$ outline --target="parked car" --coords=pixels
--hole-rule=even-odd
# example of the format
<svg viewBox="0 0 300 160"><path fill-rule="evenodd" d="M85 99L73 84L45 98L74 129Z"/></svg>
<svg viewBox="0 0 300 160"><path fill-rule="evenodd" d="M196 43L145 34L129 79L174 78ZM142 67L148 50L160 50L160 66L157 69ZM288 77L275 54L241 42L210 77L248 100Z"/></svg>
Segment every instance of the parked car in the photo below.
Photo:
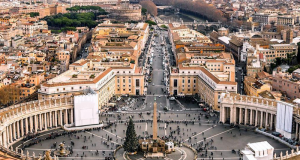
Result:
<svg viewBox="0 0 300 160"><path fill-rule="evenodd" d="M170 100L175 100L175 97L170 97Z"/></svg>
<svg viewBox="0 0 300 160"><path fill-rule="evenodd" d="M272 136L273 135L277 137L284 137L278 132L272 132Z"/></svg>

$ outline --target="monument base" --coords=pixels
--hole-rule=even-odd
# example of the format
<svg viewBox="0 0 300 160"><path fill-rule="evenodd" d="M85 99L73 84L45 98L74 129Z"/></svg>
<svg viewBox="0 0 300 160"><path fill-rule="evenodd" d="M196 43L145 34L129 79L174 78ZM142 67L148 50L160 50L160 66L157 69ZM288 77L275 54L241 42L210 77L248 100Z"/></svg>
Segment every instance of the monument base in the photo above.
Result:
<svg viewBox="0 0 300 160"><path fill-rule="evenodd" d="M147 153L145 157L146 158L160 158L165 157L163 153L157 152L159 153Z"/></svg>

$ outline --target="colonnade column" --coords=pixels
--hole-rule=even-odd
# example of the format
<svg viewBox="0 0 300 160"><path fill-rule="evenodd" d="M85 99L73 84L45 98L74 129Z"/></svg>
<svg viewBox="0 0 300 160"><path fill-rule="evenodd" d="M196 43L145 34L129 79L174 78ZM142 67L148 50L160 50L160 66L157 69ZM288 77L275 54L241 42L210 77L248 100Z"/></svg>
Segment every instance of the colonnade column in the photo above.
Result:
<svg viewBox="0 0 300 160"><path fill-rule="evenodd" d="M6 147L7 147L7 139L6 130L4 130L3 133L3 146Z"/></svg>
<svg viewBox="0 0 300 160"><path fill-rule="evenodd" d="M8 126L9 128L9 138L11 144L13 142L12 131L12 124Z"/></svg>
<svg viewBox="0 0 300 160"><path fill-rule="evenodd" d="M63 125L62 122L62 110L58 111L60 112L60 118L59 125L63 126L61 125Z"/></svg>
<svg viewBox="0 0 300 160"><path fill-rule="evenodd" d="M272 131L273 125L273 114L271 112L270 117L271 115L270 122L270 128Z"/></svg>
<svg viewBox="0 0 300 160"><path fill-rule="evenodd" d="M17 139L16 136L16 124L14 123L16 123L15 121L12 125L13 129L12 132L13 130L13 139Z"/></svg>
<svg viewBox="0 0 300 160"><path fill-rule="evenodd" d="M66 108L65 110L65 118L64 116L65 120L65 124L68 124L68 113Z"/></svg>
<svg viewBox="0 0 300 160"><path fill-rule="evenodd" d="M50 127L52 127L52 115L50 110L49 114L49 118L50 120L49 119L50 123Z"/></svg>
<svg viewBox="0 0 300 160"><path fill-rule="evenodd" d="M242 122L242 108L240 108L239 111L239 124L243 123Z"/></svg>
<svg viewBox="0 0 300 160"><path fill-rule="evenodd" d="M258 110L256 109L255 122L255 126L257 126L258 116Z"/></svg>
<svg viewBox="0 0 300 160"><path fill-rule="evenodd" d="M252 125L253 121L253 112L251 108L250 111L250 121L249 125Z"/></svg>
<svg viewBox="0 0 300 160"><path fill-rule="evenodd" d="M25 120L25 134L29 133L28 132L28 117L26 117Z"/></svg>
<svg viewBox="0 0 300 160"><path fill-rule="evenodd" d="M33 130L33 116L31 116L29 117L30 125L30 132L34 131Z"/></svg>
<svg viewBox="0 0 300 160"><path fill-rule="evenodd" d="M42 126L42 116L43 115L39 114L39 128L41 131L43 127Z"/></svg>
<svg viewBox="0 0 300 160"><path fill-rule="evenodd" d="M57 111L55 111L54 116L54 121L56 128L57 126Z"/></svg>
<svg viewBox="0 0 300 160"><path fill-rule="evenodd" d="M248 119L247 114L247 110L249 109L245 108L245 118L244 125L247 125L248 120L247 117Z"/></svg>
<svg viewBox="0 0 300 160"><path fill-rule="evenodd" d="M71 124L74 123L73 118L73 109L71 109Z"/></svg>
<svg viewBox="0 0 300 160"><path fill-rule="evenodd" d="M265 121L265 128L267 128L268 124L268 112L266 112Z"/></svg>
<svg viewBox="0 0 300 160"><path fill-rule="evenodd" d="M47 130L47 126L48 128L47 123L47 113L44 113L44 123L45 127L44 125L45 129L46 130Z"/></svg>
<svg viewBox="0 0 300 160"><path fill-rule="evenodd" d="M6 129L6 134L7 144L9 144L10 139L9 134L10 136L9 130L9 126L7 126Z"/></svg>
<svg viewBox="0 0 300 160"><path fill-rule="evenodd" d="M20 122L21 122L21 137L25 136L24 135L24 123L22 118Z"/></svg>
<svg viewBox="0 0 300 160"><path fill-rule="evenodd" d="M16 128L17 133L17 137L20 138L20 123L19 125L20 121L15 122L17 123L17 130Z"/></svg>
<svg viewBox="0 0 300 160"><path fill-rule="evenodd" d="M35 131L34 129L35 133L37 133L38 123L37 115L34 116L34 120L35 124L34 122L34 127Z"/></svg>
<svg viewBox="0 0 300 160"><path fill-rule="evenodd" d="M263 117L263 113L264 112L260 111L261 116L259 117L261 117L260 120L260 127L262 128Z"/></svg>

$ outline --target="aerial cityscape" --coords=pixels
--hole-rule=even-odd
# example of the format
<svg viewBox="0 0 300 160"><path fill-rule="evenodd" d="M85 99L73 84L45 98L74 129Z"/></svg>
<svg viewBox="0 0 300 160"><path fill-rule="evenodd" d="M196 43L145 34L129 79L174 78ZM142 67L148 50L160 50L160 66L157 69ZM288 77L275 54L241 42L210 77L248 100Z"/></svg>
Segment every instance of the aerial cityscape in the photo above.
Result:
<svg viewBox="0 0 300 160"><path fill-rule="evenodd" d="M300 0L294 0L0 0L0 160L192 160L300 160Z"/></svg>

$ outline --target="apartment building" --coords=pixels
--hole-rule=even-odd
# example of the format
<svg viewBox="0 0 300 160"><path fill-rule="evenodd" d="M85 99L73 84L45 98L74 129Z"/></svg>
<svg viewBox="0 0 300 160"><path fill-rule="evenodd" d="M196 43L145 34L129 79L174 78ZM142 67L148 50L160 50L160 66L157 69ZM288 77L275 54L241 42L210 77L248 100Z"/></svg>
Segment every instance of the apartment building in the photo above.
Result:
<svg viewBox="0 0 300 160"><path fill-rule="evenodd" d="M200 97L203 101L211 106L215 110L219 110L219 100L222 94L226 92L231 92L236 93L237 89L237 84L234 79L235 78L232 74L228 73L220 73L222 74L217 73L213 74L206 68L202 66L198 65L188 65L180 64L177 68L173 68L170 74L170 83L169 90L171 95L176 95L181 96L188 95L192 95Z"/></svg>
<svg viewBox="0 0 300 160"><path fill-rule="evenodd" d="M194 30L190 29L186 26L180 24L174 23L170 23L169 26L169 34L173 35L172 36L172 40L175 41L180 41L184 43L188 42L201 43L212 43L210 39L206 36L201 33Z"/></svg>
<svg viewBox="0 0 300 160"><path fill-rule="evenodd" d="M41 89L39 91L39 99L48 99L48 98L65 96L81 94L89 88L98 93L99 109L109 105L109 100L115 95L145 95L144 86L144 76L143 69L136 63L148 36L149 27L148 24L143 23L139 23L134 26L132 26L121 24L113 24L108 21L95 27L95 31L92 36L92 52L88 55L87 59L81 59L69 65L69 70L63 73L41 85ZM61 51L56 53L56 55L60 61L63 61L69 56L68 52Z"/></svg>
<svg viewBox="0 0 300 160"><path fill-rule="evenodd" d="M255 78L249 76L245 76L244 79L244 90L247 95L252 96L259 97L259 94L264 91L271 91L271 85L267 83L264 83L263 81L255 79Z"/></svg>
<svg viewBox="0 0 300 160"><path fill-rule="evenodd" d="M282 72L280 69L279 67L276 72L275 70L271 78L270 76L272 88L275 91L279 91L283 93L292 99L300 98L300 83L298 79L293 78L292 74Z"/></svg>
<svg viewBox="0 0 300 160"><path fill-rule="evenodd" d="M289 15L284 15L282 16L278 16L277 19L277 25L294 25L295 21L295 18L293 16Z"/></svg>
<svg viewBox="0 0 300 160"><path fill-rule="evenodd" d="M69 70L54 78L41 85L41 89L39 91L39 99L47 99L53 97L57 97L75 95L80 94L88 88L90 88L97 92L99 96L99 109L107 105L111 97L115 95L121 95L125 94L134 95L140 95L144 94L144 76L141 69L133 65L129 66L115 67L104 67L101 65L101 61L93 60L84 60L82 59L70 65Z"/></svg>
<svg viewBox="0 0 300 160"><path fill-rule="evenodd" d="M275 13L270 14L266 13L257 13L252 15L253 22L257 22L264 25L268 25L272 23L276 23L277 21L277 16L279 16Z"/></svg>
<svg viewBox="0 0 300 160"><path fill-rule="evenodd" d="M267 64L274 62L274 60L278 57L283 58L287 58L287 55L290 54L296 54L297 52L297 46L292 44L272 44L269 49L265 49L259 48L258 50L258 54L260 54L265 57Z"/></svg>

